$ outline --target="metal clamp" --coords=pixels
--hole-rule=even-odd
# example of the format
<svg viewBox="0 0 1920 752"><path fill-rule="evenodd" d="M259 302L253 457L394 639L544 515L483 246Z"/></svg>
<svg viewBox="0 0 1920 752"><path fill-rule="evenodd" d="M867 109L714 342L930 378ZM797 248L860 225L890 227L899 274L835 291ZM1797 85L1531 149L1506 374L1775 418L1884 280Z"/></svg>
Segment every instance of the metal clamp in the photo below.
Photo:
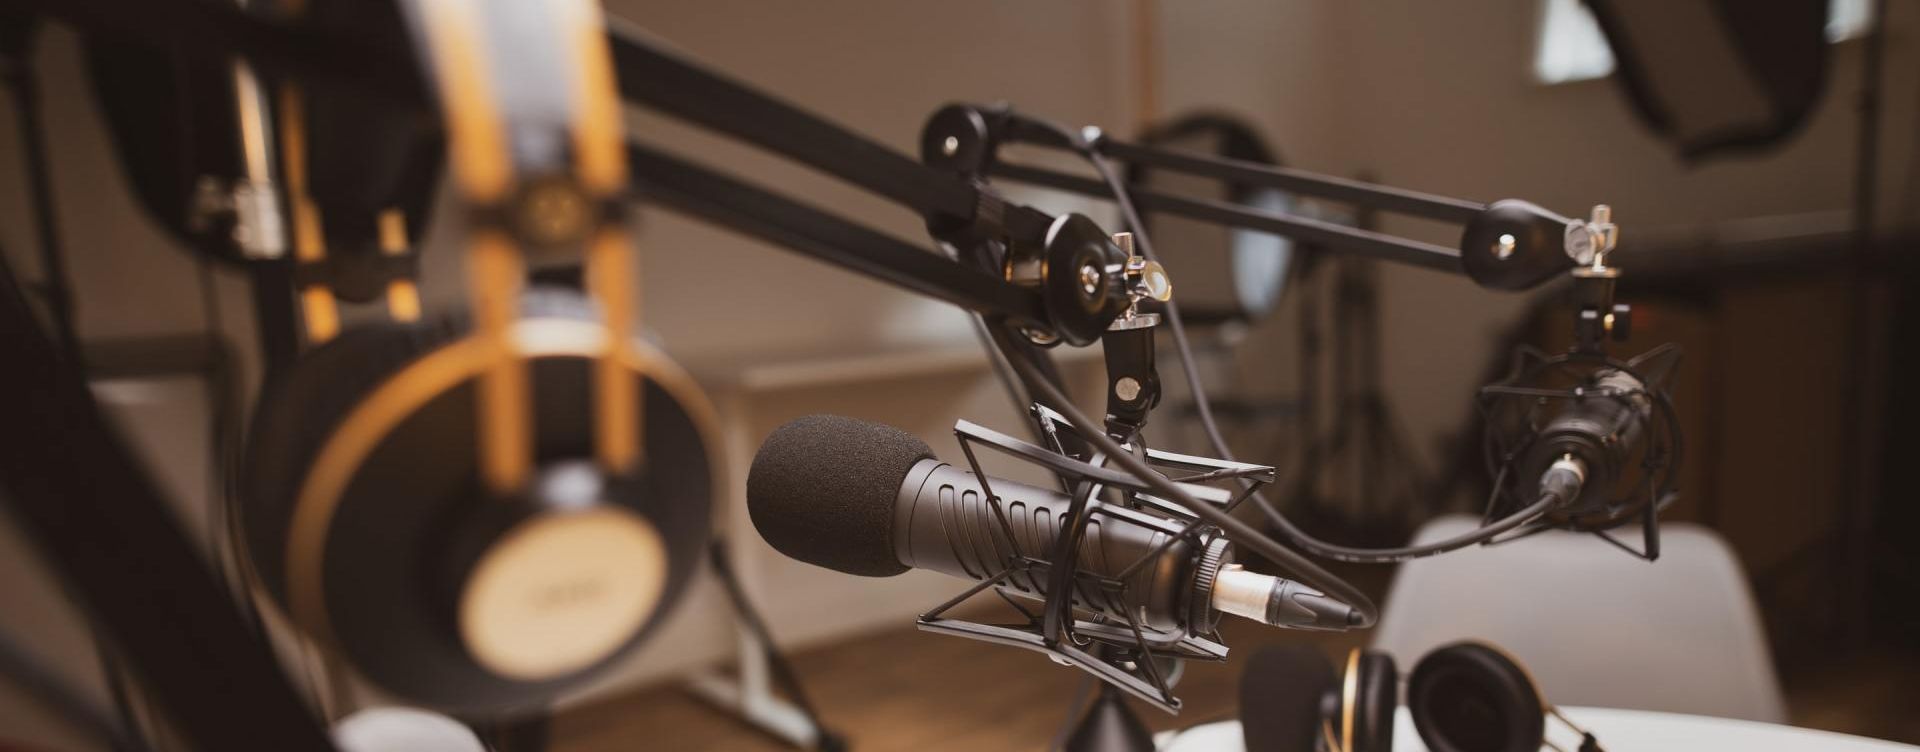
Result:
<svg viewBox="0 0 1920 752"><path fill-rule="evenodd" d="M1568 222L1565 234L1565 250L1568 256L1583 267L1575 273L1591 276L1605 275L1610 271L1605 262L1607 255L1613 251L1618 241L1618 227L1612 220L1610 206L1601 203L1592 208L1589 220Z"/></svg>
<svg viewBox="0 0 1920 752"><path fill-rule="evenodd" d="M1117 276L1121 279L1128 298L1128 305L1124 312L1109 325L1108 331L1121 331L1153 327L1159 323L1159 314L1139 311L1141 301L1149 299L1164 303L1172 298L1172 285L1169 276L1161 264L1136 254L1133 234L1128 231L1112 234L1113 243L1125 254L1125 263L1106 269L1108 276ZM1083 272L1097 275L1098 271L1090 269Z"/></svg>
<svg viewBox="0 0 1920 752"><path fill-rule="evenodd" d="M202 233L225 224L231 224L231 239L245 258L257 260L279 259L287 252L285 225L273 184L269 181L238 179L228 182L212 176L202 176L197 185L189 216L189 227Z"/></svg>

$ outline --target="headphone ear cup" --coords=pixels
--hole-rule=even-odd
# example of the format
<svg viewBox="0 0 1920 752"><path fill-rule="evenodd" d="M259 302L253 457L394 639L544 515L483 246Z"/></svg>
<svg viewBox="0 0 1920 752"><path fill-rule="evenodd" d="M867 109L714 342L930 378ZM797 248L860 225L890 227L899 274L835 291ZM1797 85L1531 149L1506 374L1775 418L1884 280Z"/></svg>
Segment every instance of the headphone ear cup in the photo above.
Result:
<svg viewBox="0 0 1920 752"><path fill-rule="evenodd" d="M383 381L420 356L457 339L467 328L458 319L441 319L433 322L407 323L384 321L356 325L303 354L298 362L263 388L248 433L239 482L243 503L239 515L250 563L271 593L285 602L285 547L295 499L316 454L346 414ZM522 316L592 319L592 303L573 290L537 286L522 293Z"/></svg>
<svg viewBox="0 0 1920 752"><path fill-rule="evenodd" d="M1389 654L1379 651L1365 651L1360 655L1357 666L1358 673L1354 701L1354 723L1348 749L1352 752L1391 752L1393 745L1393 733L1398 704L1398 673L1396 665Z"/></svg>
<svg viewBox="0 0 1920 752"><path fill-rule="evenodd" d="M606 474L593 459L598 321L590 300L571 290L530 290L523 298L519 333L526 340L536 472L525 488L502 498L480 481L475 439L479 430L478 368L456 323L430 326L379 324L355 328L312 351L266 391L255 417L243 483L248 555L275 601L310 635L321 637L372 683L415 704L458 713L495 715L530 710L606 669L660 625L687 588L706 544L715 476L711 411L690 378L645 344L637 342L626 372L637 382L644 458L631 473ZM302 551L301 570L288 571L295 551Z"/></svg>
<svg viewBox="0 0 1920 752"><path fill-rule="evenodd" d="M1407 703L1418 733L1431 752L1535 752L1544 740L1545 711L1538 692L1527 672L1504 653L1484 643L1462 642L1436 649L1421 660L1410 676Z"/></svg>
<svg viewBox="0 0 1920 752"><path fill-rule="evenodd" d="M1240 711L1244 745L1248 752L1295 752L1315 749L1316 741L1322 737L1323 699L1339 687L1339 677L1333 665L1319 648L1306 645L1285 645L1262 648L1246 662L1240 681Z"/></svg>
<svg viewBox="0 0 1920 752"><path fill-rule="evenodd" d="M247 548L246 554L260 580L274 597L285 603L285 554L295 499L312 460L335 427L356 404L386 378L421 355L455 338L457 328L447 323L415 324L381 322L353 327L304 354L298 363L264 387L247 435L247 446L239 484L243 503L238 515Z"/></svg>

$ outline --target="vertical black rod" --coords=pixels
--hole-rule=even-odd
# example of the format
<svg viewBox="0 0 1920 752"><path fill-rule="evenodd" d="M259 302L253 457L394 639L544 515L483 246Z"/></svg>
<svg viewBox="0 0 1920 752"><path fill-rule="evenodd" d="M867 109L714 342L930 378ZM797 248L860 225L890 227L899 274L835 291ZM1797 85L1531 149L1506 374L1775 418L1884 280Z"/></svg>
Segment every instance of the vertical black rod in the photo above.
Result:
<svg viewBox="0 0 1920 752"><path fill-rule="evenodd" d="M255 327L262 353L264 377L261 383L269 383L297 358L300 341L300 331L295 305L290 261L284 259L251 261L248 266L250 289L255 315Z"/></svg>
<svg viewBox="0 0 1920 752"><path fill-rule="evenodd" d="M1370 395L1358 382L1361 343L1357 335L1359 273L1364 260L1341 258L1335 262L1333 390L1334 441L1331 448L1335 464L1336 494L1351 516L1348 521L1370 522L1377 499L1371 495L1372 486L1368 477L1386 468L1369 468L1367 464L1372 458L1366 453L1372 426L1368 423L1364 402Z"/></svg>
<svg viewBox="0 0 1920 752"><path fill-rule="evenodd" d="M1886 0L1876 0L1864 49L1861 87L1857 97L1857 143L1854 206L1855 253L1863 257L1871 251L1875 220L1877 196L1881 96L1885 51Z"/></svg>
<svg viewBox="0 0 1920 752"><path fill-rule="evenodd" d="M1120 691L1103 681L1093 702L1079 720L1063 746L1064 752L1151 752L1154 747L1150 731L1126 702Z"/></svg>
<svg viewBox="0 0 1920 752"><path fill-rule="evenodd" d="M0 470L0 498L19 527L69 584L100 635L104 635L152 690L152 697L192 749L217 752L267 749L312 752L332 749L327 737L280 670L268 646L252 634L180 526L159 489L105 422L77 363L64 357L38 326L10 268L0 258L0 352L7 353L8 365L0 374Z"/></svg>
<svg viewBox="0 0 1920 752"><path fill-rule="evenodd" d="M1323 283L1309 272L1324 260L1310 257L1302 260L1309 265L1298 285L1301 315L1298 324L1299 348L1299 415L1296 434L1299 474L1294 478L1290 504L1316 504L1323 457L1318 437L1318 420L1321 408L1322 344L1320 325L1320 296L1317 286Z"/></svg>
<svg viewBox="0 0 1920 752"><path fill-rule="evenodd" d="M1886 0L1876 0L1864 49L1862 78L1857 100L1858 134L1854 199L1854 241L1847 279L1849 288L1845 342L1848 371L1843 407L1850 426L1842 440L1843 456L1849 459L1842 478L1842 494L1851 518L1845 521L1838 581L1848 584L1841 594L1840 613L1842 632L1847 637L1857 637L1864 627L1868 600L1867 588L1872 525L1877 506L1869 473L1873 443L1865 435L1877 422L1868 393L1872 380L1867 372L1871 365L1869 329L1873 329L1873 302L1866 269L1872 253L1877 198L1880 121L1880 94L1885 56Z"/></svg>
<svg viewBox="0 0 1920 752"><path fill-rule="evenodd" d="M47 147L38 88L32 63L31 30L21 35L18 46L10 45L0 66L15 105L30 199L39 243L43 279L40 287L52 316L55 329L68 356L79 362L80 353L71 287L63 255L50 169L47 162ZM8 17L7 22L32 23Z"/></svg>

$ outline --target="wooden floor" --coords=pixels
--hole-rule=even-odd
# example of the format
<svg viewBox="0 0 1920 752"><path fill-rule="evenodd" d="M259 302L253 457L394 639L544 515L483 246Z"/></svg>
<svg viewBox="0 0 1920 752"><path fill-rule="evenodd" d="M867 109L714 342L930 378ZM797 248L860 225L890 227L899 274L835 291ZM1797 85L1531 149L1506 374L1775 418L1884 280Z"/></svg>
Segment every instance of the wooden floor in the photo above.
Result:
<svg viewBox="0 0 1920 752"><path fill-rule="evenodd" d="M862 752L900 751L1044 750L1063 726L1069 705L1086 676L1078 669L1057 665L1038 653L950 636L920 632L906 625L844 643L803 651L792 657L814 701L830 725ZM552 749L558 752L629 752L638 749L696 752L789 749L675 687L665 685L569 711L554 721ZM1185 705L1178 717L1135 702L1137 714L1156 731L1236 716L1240 660L1222 664L1190 663L1176 690ZM1366 635L1285 631L1229 617L1222 625L1222 635L1237 659L1264 645L1302 642L1320 645L1332 656L1364 644ZM1385 592L1391 568L1357 567L1338 572L1377 599Z"/></svg>
<svg viewBox="0 0 1920 752"><path fill-rule="evenodd" d="M801 652L792 658L827 721L862 752L1045 749L1062 726L1068 704L1083 680L1079 670L1056 665L1037 653L919 631L903 626L856 640ZM1920 650L1920 646L1862 650L1783 677L1793 721L1797 725L1920 744ZM630 752L644 750L755 752L788 749L674 686L660 686L570 711L555 721L552 749L558 752ZM1191 664L1177 691L1187 705L1178 717L1136 704L1140 716L1156 731L1235 716L1240 660L1223 664ZM1365 635L1290 632L1230 619L1223 633L1240 658L1260 645L1292 642L1318 644L1332 656L1364 643ZM1382 572L1359 583L1376 594L1386 580Z"/></svg>
<svg viewBox="0 0 1920 752"><path fill-rule="evenodd" d="M829 724L848 737L861 752L891 750L957 751L1045 749L1063 723L1068 703L1082 681L1082 671L1054 664L1038 653L902 628L793 656L807 687ZM746 751L787 749L680 690L664 686L571 711L556 721L553 749L557 752L631 752L635 750ZM1190 664L1176 691L1186 705L1178 717L1135 703L1139 715L1155 730L1232 717L1237 709L1238 661L1222 664ZM1364 642L1364 635L1286 632L1243 622L1226 625L1226 640L1234 651L1247 651L1259 645L1307 640L1341 653Z"/></svg>

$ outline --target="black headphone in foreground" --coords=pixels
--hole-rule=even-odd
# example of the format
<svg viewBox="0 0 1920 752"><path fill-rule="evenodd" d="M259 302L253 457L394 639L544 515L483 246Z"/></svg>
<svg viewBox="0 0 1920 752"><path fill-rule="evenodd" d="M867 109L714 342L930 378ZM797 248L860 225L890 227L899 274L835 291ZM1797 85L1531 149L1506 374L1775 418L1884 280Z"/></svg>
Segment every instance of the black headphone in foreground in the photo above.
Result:
<svg viewBox="0 0 1920 752"><path fill-rule="evenodd" d="M328 148L313 137L315 92L281 81L276 93L298 305L310 348L264 389L251 426L240 485L246 557L259 581L300 630L382 689L414 704L471 716L534 710L615 664L660 623L687 588L706 543L719 477L711 408L690 377L637 335L634 254L623 213L627 187L624 136L603 27L593 3L579 3L575 13L482 18L507 4L401 2L440 96L452 181L465 209L466 316L423 320L409 264L387 265L385 322L341 327L328 257L344 250L327 241L328 229L355 218L312 190L318 161L383 154L370 130L367 153ZM378 225L382 253L407 254L407 225L396 208L356 219ZM532 266L580 263L583 289L529 287ZM500 72L488 50L557 61L556 66Z"/></svg>
<svg viewBox="0 0 1920 752"><path fill-rule="evenodd" d="M1261 649L1248 662L1241 681L1241 715L1245 745L1248 752L1391 752L1401 682L1393 658L1385 652L1353 649L1338 669L1314 646L1290 645ZM1503 651L1484 642L1464 641L1437 648L1421 659L1406 680L1406 704L1420 737L1431 752L1536 752L1544 746L1561 749L1545 739L1545 717L1553 715L1582 736L1579 752L1603 752L1594 735L1576 725L1545 700L1525 668Z"/></svg>

